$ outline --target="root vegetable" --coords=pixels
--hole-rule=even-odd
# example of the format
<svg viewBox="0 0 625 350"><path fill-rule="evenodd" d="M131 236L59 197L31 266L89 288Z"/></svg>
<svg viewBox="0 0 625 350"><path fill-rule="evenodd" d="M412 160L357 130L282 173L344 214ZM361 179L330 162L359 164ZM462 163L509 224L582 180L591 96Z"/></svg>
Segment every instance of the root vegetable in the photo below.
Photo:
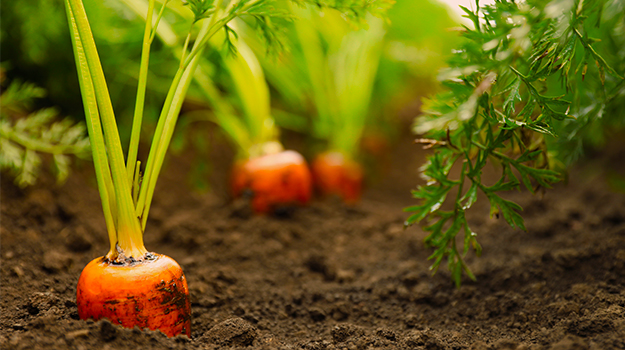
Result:
<svg viewBox="0 0 625 350"><path fill-rule="evenodd" d="M83 269L77 287L77 298L78 314L81 319L91 319L98 320L106 317L113 323L129 328L138 327L161 331L169 337L181 334L191 336L190 325L190 309L189 294L186 279L180 266L170 257L163 255L148 253L143 261L121 263L115 263L104 257L94 259Z"/></svg>
<svg viewBox="0 0 625 350"><path fill-rule="evenodd" d="M248 191L251 195L251 206L256 213L267 213L280 207L292 205L304 205L308 203L312 194L312 180L309 168L304 158L298 153L291 150L256 157L239 163L234 166L232 177L232 190L234 197L239 197Z"/></svg>
<svg viewBox="0 0 625 350"><path fill-rule="evenodd" d="M334 195L338 195L345 203L354 204L360 200L363 183L363 170L361 165L355 161L346 157L341 152L326 152L317 156L312 164L312 172L315 189L323 196Z"/></svg>

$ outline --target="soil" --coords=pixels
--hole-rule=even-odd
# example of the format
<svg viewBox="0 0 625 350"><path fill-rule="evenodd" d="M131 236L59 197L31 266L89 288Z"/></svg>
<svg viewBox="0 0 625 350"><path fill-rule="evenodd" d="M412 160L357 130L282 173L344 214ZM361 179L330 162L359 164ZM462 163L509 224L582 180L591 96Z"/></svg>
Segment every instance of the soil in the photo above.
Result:
<svg viewBox="0 0 625 350"><path fill-rule="evenodd" d="M184 269L192 297L192 337L167 338L161 332L121 328L107 321L83 321L78 318L75 297L77 280L85 264L108 251L103 215L89 163L76 171L62 187L44 178L37 186L22 190L13 185L7 175L2 177L0 349L227 349L231 348L328 350L333 349L560 349L625 349L625 196L608 187L606 164L624 164L625 158L595 160L573 170L568 181L540 196L518 191L507 196L523 206L528 233L511 229L500 219L490 219L483 200L468 216L484 250L480 259L469 253L467 261L478 281L464 279L461 288L455 288L444 266L432 277L427 258L431 251L423 245L424 232L418 227L403 228L403 207L414 203L408 191L418 183L416 172L423 155L409 142L396 146L396 159L387 159L388 171L366 192L360 204L350 208L333 199L316 199L307 207L268 216L251 215L244 202L230 200L221 185L204 194L193 192L180 180L190 168L190 157L172 157L159 184L145 237L147 249L173 257ZM226 178L227 161L213 169L218 183ZM625 177L624 169L610 169Z"/></svg>

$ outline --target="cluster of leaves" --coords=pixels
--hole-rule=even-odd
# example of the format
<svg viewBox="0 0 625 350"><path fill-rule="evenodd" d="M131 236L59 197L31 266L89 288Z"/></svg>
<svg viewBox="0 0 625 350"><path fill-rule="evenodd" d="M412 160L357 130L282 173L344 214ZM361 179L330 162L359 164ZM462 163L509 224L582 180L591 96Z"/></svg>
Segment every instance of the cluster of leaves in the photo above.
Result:
<svg viewBox="0 0 625 350"><path fill-rule="evenodd" d="M211 14L214 13L215 7L214 9L213 1L197 0L186 0L188 1L183 0L183 5L188 6L193 13L195 17L194 22L210 17Z"/></svg>
<svg viewBox="0 0 625 350"><path fill-rule="evenodd" d="M326 7L338 10L344 17L352 22L357 23L361 25L366 26L365 18L367 13L371 14L378 17L385 17L387 12L395 2L394 0L292 0L296 3L303 4L310 4L322 8Z"/></svg>
<svg viewBox="0 0 625 350"><path fill-rule="evenodd" d="M278 53L288 49L286 45L286 23L292 21L294 18L287 2L276 0L243 0L234 3L228 10L231 18L238 17L245 19L251 18L253 23L247 23L253 26L264 42L269 53ZM359 27L367 27L366 19L367 13L378 17L385 18L386 12L393 4L395 0L291 0L291 2L299 6L313 5L319 9L329 8L336 10L353 25ZM230 27L224 25L226 43L225 45L231 52L236 53L235 45L231 42L232 38L237 38L236 32ZM190 0L190 3L212 3L216 0ZM203 8L200 4L194 6Z"/></svg>
<svg viewBox="0 0 625 350"><path fill-rule="evenodd" d="M556 147L560 139L571 140L571 131L580 132L585 124L600 118L600 112L623 96L622 57L610 46L605 48L621 69L620 74L599 52L597 41L590 37L591 33L611 37L623 37L623 28L606 25L603 33L597 30L606 6L619 7L619 1L531 0L524 2L502 0L481 9L477 0L475 12L463 7L474 28L465 27L463 33L465 40L450 60L450 67L443 77L447 91L426 102L424 113L415 120L414 132L425 137L416 141L434 150L421 170L426 184L417 188L412 195L422 203L404 210L414 213L406 220L406 226L425 221L424 229L429 233L425 244L434 249L432 270L436 272L444 258L448 258L448 265L455 284L460 285L463 272L476 279L462 258L472 249L479 255L481 248L466 219L465 212L475 203L480 191L489 199L491 217L501 215L510 226L525 230L520 205L500 197L500 193L524 187L532 193L562 179L557 165L567 147ZM494 185L486 186L482 179L482 172L488 162L501 167L502 175ZM456 238L461 231L464 235L462 247L457 247ZM448 199L449 193L455 193L455 199Z"/></svg>
<svg viewBox="0 0 625 350"><path fill-rule="evenodd" d="M182 3L190 8L195 18L194 23L210 16L221 9L225 12L221 18L224 24L223 28L225 32L225 46L236 54L236 50L232 40L237 38L237 34L228 24L232 19L237 18L251 19L250 23L267 45L268 49L277 52L284 48L285 23L293 19L288 3L283 1L275 0L245 0L235 1L213 0L187 0ZM368 13L383 17L386 11L395 2L392 0L290 0L301 7L311 3L320 9L327 8L336 9L345 17L358 24L365 26L366 22L365 18Z"/></svg>
<svg viewBox="0 0 625 350"><path fill-rule="evenodd" d="M59 120L57 111L52 108L41 109L31 113L27 112L32 108L33 99L42 97L46 94L44 90L30 83L22 83L13 81L0 97L0 169L11 171L15 176L15 181L19 186L24 187L35 183L41 163L40 153L46 153L52 156L56 176L59 182L64 181L69 174L70 156L77 156L83 158L89 158L90 146L84 125L67 118Z"/></svg>

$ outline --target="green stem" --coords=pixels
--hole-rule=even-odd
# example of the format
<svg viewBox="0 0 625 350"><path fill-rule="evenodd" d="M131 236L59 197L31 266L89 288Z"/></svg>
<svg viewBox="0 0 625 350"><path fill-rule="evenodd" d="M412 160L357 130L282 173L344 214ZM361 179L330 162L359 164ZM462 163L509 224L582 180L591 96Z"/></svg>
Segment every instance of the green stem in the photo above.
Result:
<svg viewBox="0 0 625 350"><path fill-rule="evenodd" d="M190 84L193 79L193 74L199 62L199 57L196 57L185 71L181 80L181 83L176 90L174 99L173 99L167 115L165 125L163 129L162 136L158 143L158 147L154 159L155 161L153 169L148 178L144 178L144 186L147 186L145 205L141 218L141 224L143 229L145 229L148 215L156 184L157 179L163 164L167 149L170 143L179 113L187 91Z"/></svg>
<svg viewBox="0 0 625 350"><path fill-rule="evenodd" d="M73 13L70 5L69 0L65 0L66 10L73 40L72 41L73 47L83 102L85 111L87 128L92 147L92 155L94 163L96 178L99 190L106 224L110 243L110 248L108 257L116 253L117 236L116 223L114 217L114 213L116 213L113 185L109 168L99 115L93 86L85 56Z"/></svg>
<svg viewBox="0 0 625 350"><path fill-rule="evenodd" d="M144 110L147 85L147 78L148 72L150 51L152 40L150 39L152 31L152 17L154 12L155 0L150 0L149 2L145 25L143 41L136 99L130 143L128 151L128 155L126 164L129 183L133 185L133 178L135 174L135 167L137 163L138 146L139 145L142 121Z"/></svg>
<svg viewBox="0 0 625 350"><path fill-rule="evenodd" d="M332 85L327 80L330 68L328 66L327 61L323 59L324 55L319 36L311 25L300 20L295 22L295 27L297 36L300 43L307 43L301 45L304 58L306 65L306 72L311 85L312 95L317 112L316 121L314 124L314 131L317 137L329 138L332 132L332 121L338 113L337 104L331 97L336 95ZM300 9L296 6L291 6L291 10L297 10L301 16L306 15L311 16L310 10Z"/></svg>
<svg viewBox="0 0 625 350"><path fill-rule="evenodd" d="M182 51L180 59L180 67L182 67L183 63L185 60L187 51L191 36L191 32L195 22L193 22L185 39L185 41L183 45Z"/></svg>
<svg viewBox="0 0 625 350"><path fill-rule="evenodd" d="M456 212L462 208L460 201L462 197L465 178L466 173L467 162L463 162L462 164L462 168L460 174L460 178L458 186L458 192L456 197L455 206L455 212Z"/></svg>
<svg viewBox="0 0 625 350"><path fill-rule="evenodd" d="M108 161L110 165L115 193L115 199L117 206L117 238L119 246L125 256L140 259L147 251L143 245L142 231L134 212L134 208L120 140L113 110L107 86L96 47L85 10L81 0L69 0L69 5L75 20L77 31L77 39L82 43L89 73L93 82L95 97L89 97L97 103L104 133L104 143L100 146L106 148Z"/></svg>
<svg viewBox="0 0 625 350"><path fill-rule="evenodd" d="M228 55L224 55L223 59L232 79L236 91L241 101L244 117L245 127L248 131L251 143L259 146L270 141L274 141L277 137L277 130L273 119L271 116L269 92L262 68L255 55L246 43L240 38L236 45L238 53L236 56Z"/></svg>
<svg viewBox="0 0 625 350"><path fill-rule="evenodd" d="M208 23L203 26L193 47L184 64L178 69L170 88L163 109L159 118L146 165L146 169L136 208L136 215L141 218L141 225L144 230L147 219L158 175L161 169L182 104L184 97L193 77L193 73L198 65L200 56L209 38L213 36L227 21L221 20L217 20L219 13L219 7L222 0L219 0L215 12Z"/></svg>
<svg viewBox="0 0 625 350"><path fill-rule="evenodd" d="M165 0L161 8L157 17L157 19L153 27L154 28L151 34L149 39L150 43L152 43L155 37L157 32L157 28L164 13L164 11L169 1L170 0Z"/></svg>
<svg viewBox="0 0 625 350"><path fill-rule="evenodd" d="M500 152L490 149L485 146L474 141L471 141L471 144L475 145L477 147L486 152L488 152L492 155L504 160L508 161L512 163L517 163L515 159L511 158Z"/></svg>
<svg viewBox="0 0 625 350"><path fill-rule="evenodd" d="M132 191L133 202L136 203L138 199L139 190L141 182L140 179L141 174L140 173L140 166L141 162L139 161L138 160L135 168L135 172L133 180Z"/></svg>
<svg viewBox="0 0 625 350"><path fill-rule="evenodd" d="M201 63L195 71L194 78L198 87L213 108L215 117L209 121L219 124L240 151L239 156L245 158L249 157L249 151L252 145L251 138L248 131L245 126L236 116L236 114L231 105L222 96L211 80L208 74L202 69L203 65ZM188 34L182 49L176 45L177 38L166 37L162 35L160 31L153 31L158 35L164 44L172 48L172 52L181 63L185 61L190 35ZM141 10L132 3L128 3L129 8L133 10L138 15L145 19L146 11ZM141 215L141 212L137 211L137 215Z"/></svg>
<svg viewBox="0 0 625 350"><path fill-rule="evenodd" d="M195 74L195 79L200 90L209 101L209 104L213 107L215 118L214 122L221 126L221 127L231 139L236 146L238 146L239 157L247 158L252 144L249 130L237 119L231 105L226 102L221 96L216 86L215 87L207 73L199 66Z"/></svg>

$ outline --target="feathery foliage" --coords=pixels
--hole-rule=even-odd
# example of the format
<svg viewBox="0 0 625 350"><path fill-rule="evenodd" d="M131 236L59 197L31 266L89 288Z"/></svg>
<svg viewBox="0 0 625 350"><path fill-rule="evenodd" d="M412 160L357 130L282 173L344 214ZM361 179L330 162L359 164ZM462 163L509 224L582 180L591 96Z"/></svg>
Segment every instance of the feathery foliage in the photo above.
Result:
<svg viewBox="0 0 625 350"><path fill-rule="evenodd" d="M425 103L423 114L415 119L414 132L425 137L416 141L433 150L420 172L427 183L412 192L421 204L404 209L413 213L406 221L406 226L425 221L424 228L429 234L424 242L435 251L430 257L434 262L431 268L435 272L446 257L454 283L459 286L463 273L475 279L463 258L471 248L479 255L482 250L464 214L476 202L479 191L490 201L490 215L504 218L510 226L525 230L520 205L500 197L500 193L524 187L533 193L560 180L566 164L571 161L583 146L585 128L589 124L605 125L610 122L605 113L619 103L622 109L625 86L623 78L625 55L622 44L625 38L623 5L621 1L599 0L588 1L570 0L529 0L525 2L502 0L481 9L477 0L475 12L463 7L474 28L464 27L463 36L465 40L450 60L450 67L443 75L443 85L447 90ZM495 184L487 187L482 180L482 170L490 162L501 168L501 176ZM457 248L456 237L461 232L464 237L462 246ZM450 203L451 210L440 210L444 203ZM455 198L447 198L455 192Z"/></svg>
<svg viewBox="0 0 625 350"><path fill-rule="evenodd" d="M0 169L9 171L15 175L15 181L21 188L36 183L40 166L42 162L40 153L51 154L57 182L63 182L70 173L71 156L75 156L88 159L90 148L85 126L81 123L76 123L69 118L59 119L57 111L53 108L46 108L31 112L33 100L44 96L46 91L32 84L13 81L0 96Z"/></svg>

